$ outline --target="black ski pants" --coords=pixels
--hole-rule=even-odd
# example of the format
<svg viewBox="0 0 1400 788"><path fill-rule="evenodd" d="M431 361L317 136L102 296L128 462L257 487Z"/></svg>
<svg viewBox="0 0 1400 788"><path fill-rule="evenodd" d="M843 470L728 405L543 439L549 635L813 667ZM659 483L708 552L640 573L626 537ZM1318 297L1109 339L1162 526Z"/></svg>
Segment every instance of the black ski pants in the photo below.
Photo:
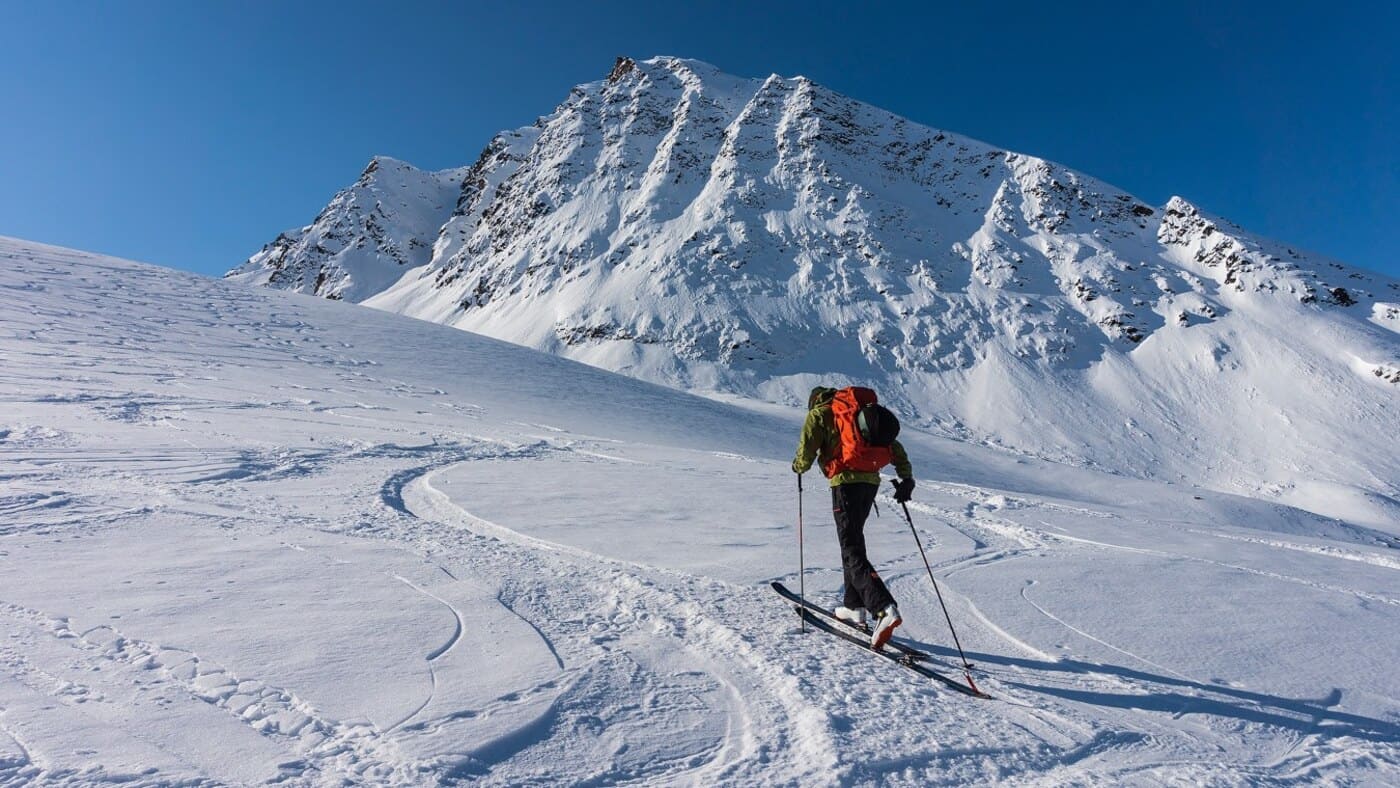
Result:
<svg viewBox="0 0 1400 788"><path fill-rule="evenodd" d="M842 556L845 588L843 605L848 608L865 607L873 616L894 603L894 599L868 559L864 535L864 527L879 489L877 484L863 483L849 483L831 487L835 523Z"/></svg>

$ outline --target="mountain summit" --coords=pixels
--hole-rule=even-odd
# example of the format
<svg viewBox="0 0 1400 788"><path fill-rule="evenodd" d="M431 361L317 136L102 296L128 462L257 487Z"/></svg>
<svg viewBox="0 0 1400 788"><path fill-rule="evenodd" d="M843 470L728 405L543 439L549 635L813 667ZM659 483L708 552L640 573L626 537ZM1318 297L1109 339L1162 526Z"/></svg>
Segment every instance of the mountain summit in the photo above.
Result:
<svg viewBox="0 0 1400 788"><path fill-rule="evenodd" d="M352 301L489 335L667 385L799 404L813 383L862 382L928 429L1044 457L1263 496L1364 523L1394 523L1400 507L1400 282L1261 239L1177 196L1158 207L1074 170L915 123L799 78L738 79L696 60L620 58L606 79L575 87L561 105L531 126L498 134L470 167L433 173L379 158L308 227L286 232L227 276L253 283Z"/></svg>

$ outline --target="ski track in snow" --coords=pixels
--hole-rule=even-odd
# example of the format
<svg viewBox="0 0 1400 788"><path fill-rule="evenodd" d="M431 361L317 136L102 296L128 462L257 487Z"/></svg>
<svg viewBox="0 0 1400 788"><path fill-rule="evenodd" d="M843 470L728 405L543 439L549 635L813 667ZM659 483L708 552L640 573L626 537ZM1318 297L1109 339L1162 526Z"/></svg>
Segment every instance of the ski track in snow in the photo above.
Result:
<svg viewBox="0 0 1400 788"><path fill-rule="evenodd" d="M407 509L420 520L485 536L489 551L505 556L492 556L493 562L531 568L532 575L553 575L570 578L571 598L551 602L553 610L623 607L625 620L644 622L654 636L674 639L670 646L680 651L700 650L705 656L697 664L732 669L727 665L738 653L743 672L772 673L776 667L748 646L740 634L709 619L696 603L659 587L659 580L644 567L629 565L569 547L531 538L468 514L432 486L431 479L441 469L418 476L403 493L414 501ZM754 703L769 691L780 699L794 695L790 677L780 686L741 687L718 671L713 676L722 683L732 713L741 722L729 728L712 761L704 761L687 771L649 775L701 784L742 777L741 767L760 748L785 755L785 764L768 764L807 780L820 780L823 768L828 768L833 743L812 720L813 712L796 703ZM567 633L593 642L611 658L619 635L594 623L581 632ZM542 634L554 628L554 615L528 619ZM605 774L591 777L596 780L633 779L647 775ZM756 746L752 741L762 729L772 740ZM784 741L783 731L800 731L795 742ZM616 597L619 587L629 591L626 601ZM689 632L700 636L698 640L683 638Z"/></svg>
<svg viewBox="0 0 1400 788"><path fill-rule="evenodd" d="M722 433L739 412L674 395L435 329L347 308L186 278L171 292L168 273L11 243L0 283L67 288L22 311L0 306L0 400L0 621L0 785L614 784L1337 784L1400 781L1400 707L1387 672L1397 606L1393 552L1330 532L1241 532L1209 513L1154 515L1192 497L1166 486L1137 509L1102 504L1118 479L1084 499L986 486L923 479L909 508L988 702L959 697L833 639L799 634L791 613L763 587L774 577L796 584L787 455L796 425L758 420L751 433ZM1219 625L1241 635L1178 646L1175 610L1211 602L1179 578L1218 583L1242 605L1265 593L1338 617L1339 669L1299 658L1273 671L1300 619L1274 625L1254 607ZM899 509L886 500L868 529L873 553L905 612L904 636L954 673L958 658ZM808 593L833 596L841 582L822 491L808 490ZM576 388L653 422L623 427L560 394ZM1267 656L1202 654L1247 639L1266 641ZM922 479L938 474L935 449L912 443ZM513 380L497 388L480 370L512 363ZM1127 627L1116 608L1151 618Z"/></svg>
<svg viewBox="0 0 1400 788"><path fill-rule="evenodd" d="M535 615L519 614L547 639L569 642L580 637L602 646L620 638L608 628L574 622L577 631L548 632L559 611L627 606L629 621L639 619L677 639L672 648L701 651L696 661L722 682L736 726L726 729L723 743L707 752L713 758L677 771L600 773L589 778L603 781L664 778L698 783L759 780L773 772L819 782L833 774L854 782L928 767L949 757L880 761L855 758L845 763L827 761L840 731L808 705L810 689L784 669L785 649L756 649L738 630L715 621L690 599L750 595L751 589L724 587L707 593L664 591L659 585L703 583L530 537L466 513L430 484L435 475L481 459L536 456L555 449L536 447L437 447L441 459L394 474L376 490L387 511L417 522L389 529L395 538L434 545L429 550L472 555L476 571L490 575L481 565L508 565L533 577L569 577L574 590L563 600L552 589L527 601ZM190 694L226 709L272 736L294 736L301 759L288 761L292 773L353 775L356 779L411 782L416 769L378 755L369 745L379 733L367 726L322 719L287 692L242 680L180 651L126 638L106 626L77 634L84 648L99 650L111 661L153 666ZM1046 728L1074 730L1059 753L1022 766L1025 779L1047 768L1046 777L1118 751L1150 747L1156 736L1180 731L1115 732L1077 713L1030 706L1029 719L1007 721L1042 738L1051 737ZM1097 548L1118 546L1056 536L964 511L968 529L1009 546L998 548L983 540L974 554L957 558L939 567L945 577L985 564L1005 562L1052 544L1084 544ZM479 758L457 766L456 775L510 780L510 763L551 738L569 715L588 716L556 702L541 725L517 745L506 742L483 747ZM1192 680L1072 626L1027 598L1041 613L1089 639L1175 678ZM1033 703L1031 697L1011 689L1025 684L1004 675L992 677L991 688L1015 704ZM977 610L974 614L1014 646L1043 661L1050 655L1004 632ZM386 734L403 727L432 732L435 722L412 722L433 700L430 695L414 713L385 729ZM868 669L862 658L825 643L826 656L847 668ZM453 609L459 627L450 640L425 657L429 663L454 645L460 634L460 615ZM714 671L739 654L734 676L721 677ZM41 623L58 637L71 637L62 621ZM1106 675L1114 688L1141 691L1141 686ZM597 664L622 659L603 647L604 655L584 658ZM913 704L929 690L915 685L913 695L894 701ZM757 753L784 753L786 758L757 759L762 768L752 772ZM582 674L557 685L565 694L578 686ZM176 654L184 661L171 667L160 661L163 654ZM400 577L394 578L452 608L450 604ZM1167 763L1119 772L1123 778ZM312 743L299 740L302 729L312 731ZM981 716L976 703L960 709ZM778 731L801 731L788 741ZM755 704L763 696L787 700ZM678 638L678 633L708 635L701 638ZM1141 730L1141 719L1123 727ZM780 619L776 609L759 614ZM555 657L567 666L577 658ZM38 622L33 611L17 611ZM909 683L896 669L894 680ZM1310 724L1326 716L1320 710ZM616 596L624 588L629 599Z"/></svg>
<svg viewBox="0 0 1400 788"><path fill-rule="evenodd" d="M1332 557L1343 560L1360 562L1395 570L1400 570L1400 559L1383 554L1362 552L1329 545L1306 545L1282 540L1245 537L1218 533L1209 533L1214 538L1240 541L1265 545L1281 549L1297 551ZM1207 533L1198 531L1192 529L1192 533Z"/></svg>
<svg viewBox="0 0 1400 788"><path fill-rule="evenodd" d="M82 632L74 632L66 619L50 619L40 612L5 604L0 609L9 620L43 632L57 640L68 641L77 653L71 656L86 671L100 677L90 686L61 681L56 695L84 697L102 690L96 688L111 680L107 675L129 666L145 671L143 685L168 682L189 696L218 707L264 735L285 741L291 750L304 758L278 764L287 777L299 776L308 770L346 775L370 781L392 781L402 779L404 766L383 752L387 747L370 724L326 719L288 690L234 675L226 669L187 650L128 638L112 626L99 625Z"/></svg>

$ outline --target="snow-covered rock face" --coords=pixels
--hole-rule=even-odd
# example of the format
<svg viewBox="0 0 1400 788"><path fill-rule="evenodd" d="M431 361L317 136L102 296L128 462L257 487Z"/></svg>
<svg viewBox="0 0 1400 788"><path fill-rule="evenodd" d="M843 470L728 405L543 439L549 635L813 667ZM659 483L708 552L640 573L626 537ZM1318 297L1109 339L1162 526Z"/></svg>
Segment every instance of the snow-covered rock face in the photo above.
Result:
<svg viewBox="0 0 1400 788"><path fill-rule="evenodd" d="M388 157L375 157L353 185L337 194L311 225L283 233L240 266L227 274L227 278L335 299L361 302L396 281L406 270L423 265L431 258L434 238L461 191L465 167L429 173Z"/></svg>
<svg viewBox="0 0 1400 788"><path fill-rule="evenodd" d="M622 58L607 79L576 87L556 110L530 127L498 135L466 172L404 175L397 192L377 177L341 193L311 227L282 236L234 273L261 284L343 298L497 337L664 384L800 404L812 383L871 383L907 416L946 432L1045 456L1277 497L1370 522L1396 513L1400 385L1400 283L1261 240L1177 197L1161 208L1065 167L922 126L797 78L740 79L694 61L658 58L639 62ZM1301 492L1329 484L1326 500Z"/></svg>

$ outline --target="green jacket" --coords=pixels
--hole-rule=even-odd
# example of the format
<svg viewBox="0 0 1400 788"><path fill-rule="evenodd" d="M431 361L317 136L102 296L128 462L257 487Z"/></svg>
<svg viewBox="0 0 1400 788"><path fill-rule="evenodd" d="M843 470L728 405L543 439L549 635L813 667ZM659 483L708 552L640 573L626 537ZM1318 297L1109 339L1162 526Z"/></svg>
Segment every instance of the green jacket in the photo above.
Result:
<svg viewBox="0 0 1400 788"><path fill-rule="evenodd" d="M794 471L800 474L812 467L814 459L820 459L818 467L823 468L829 460L838 454L839 447L839 436L830 406L837 389L816 386L809 395L809 409L801 434L792 466ZM830 486L836 486L849 483L880 483L880 474L857 471L843 471L830 478ZM896 474L902 479L912 478L913 472L907 454L899 442L895 441L891 446Z"/></svg>

